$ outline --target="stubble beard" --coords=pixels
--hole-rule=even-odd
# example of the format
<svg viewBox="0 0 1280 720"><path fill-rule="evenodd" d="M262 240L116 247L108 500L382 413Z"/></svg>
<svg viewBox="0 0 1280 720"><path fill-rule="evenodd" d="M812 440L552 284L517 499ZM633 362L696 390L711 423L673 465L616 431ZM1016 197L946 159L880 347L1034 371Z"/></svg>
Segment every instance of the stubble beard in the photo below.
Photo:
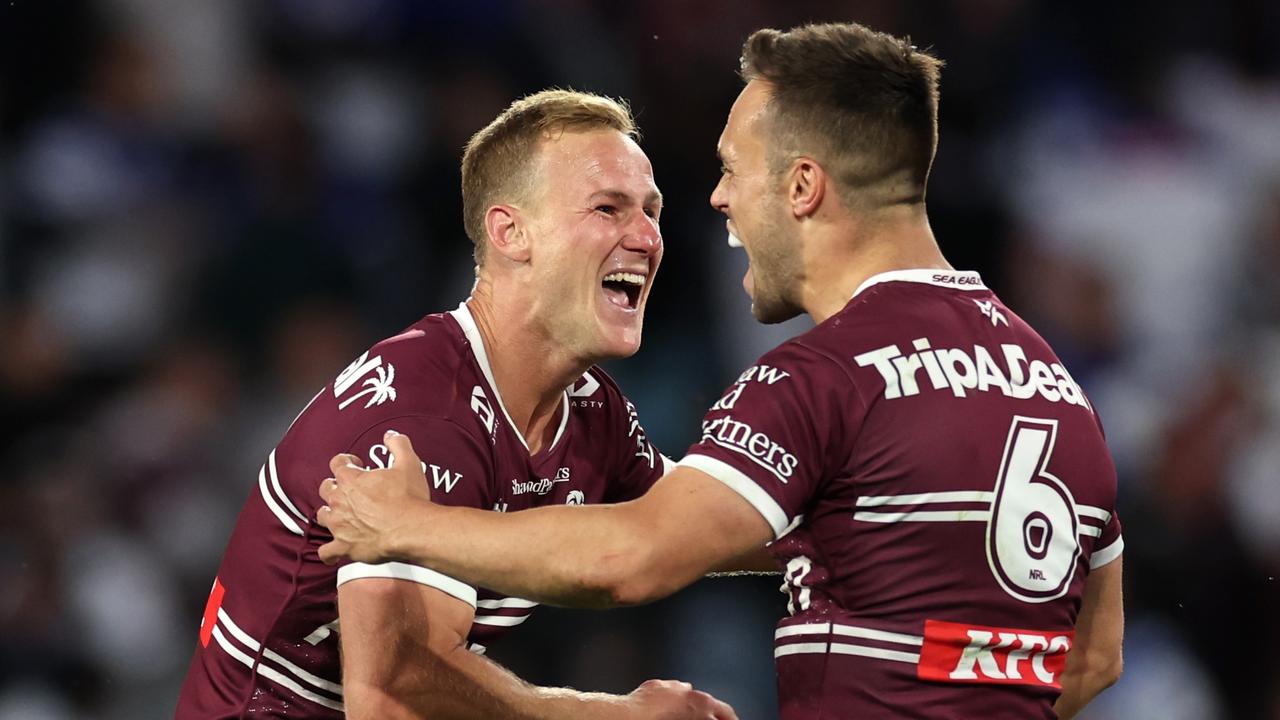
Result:
<svg viewBox="0 0 1280 720"><path fill-rule="evenodd" d="M771 219L761 226L752 260L753 289L752 296L752 314L759 323L774 324L786 321L804 312L799 302L798 293L802 274L797 243L788 235L780 223ZM765 215L772 215L773 208L768 208Z"/></svg>

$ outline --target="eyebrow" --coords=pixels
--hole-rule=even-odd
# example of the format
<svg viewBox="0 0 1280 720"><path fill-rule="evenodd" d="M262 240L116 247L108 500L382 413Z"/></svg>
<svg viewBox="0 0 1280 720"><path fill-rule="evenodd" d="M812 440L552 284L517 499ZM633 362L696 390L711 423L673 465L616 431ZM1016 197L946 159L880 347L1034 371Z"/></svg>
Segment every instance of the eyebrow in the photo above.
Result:
<svg viewBox="0 0 1280 720"><path fill-rule="evenodd" d="M611 189L597 191L591 195L591 199L603 196L621 204L627 204L633 202L633 198L629 193L619 190ZM645 195L643 205L648 206L653 205L657 205L661 206L663 202L663 197L660 191L654 190Z"/></svg>

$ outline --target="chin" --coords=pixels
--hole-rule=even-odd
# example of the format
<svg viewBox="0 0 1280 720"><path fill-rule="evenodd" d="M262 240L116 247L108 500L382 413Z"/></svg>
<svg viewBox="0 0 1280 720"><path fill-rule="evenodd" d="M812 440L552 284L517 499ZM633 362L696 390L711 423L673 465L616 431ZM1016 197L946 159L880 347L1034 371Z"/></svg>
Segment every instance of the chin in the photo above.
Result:
<svg viewBox="0 0 1280 720"><path fill-rule="evenodd" d="M795 307L788 303L777 301L769 302L752 299L751 311L756 320L763 324L775 324L787 321L802 313L801 309Z"/></svg>
<svg viewBox="0 0 1280 720"><path fill-rule="evenodd" d="M597 352L593 354L601 360L607 360L627 358L633 355L641 348L641 332L639 328L631 329L624 329L612 327L602 330L597 347Z"/></svg>

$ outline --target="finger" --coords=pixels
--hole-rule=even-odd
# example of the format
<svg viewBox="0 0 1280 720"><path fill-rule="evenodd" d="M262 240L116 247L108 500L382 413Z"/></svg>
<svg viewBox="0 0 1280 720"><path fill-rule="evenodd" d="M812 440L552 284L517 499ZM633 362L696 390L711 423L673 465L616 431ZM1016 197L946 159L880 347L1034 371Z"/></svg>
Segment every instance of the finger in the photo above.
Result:
<svg viewBox="0 0 1280 720"><path fill-rule="evenodd" d="M399 433L394 430L388 430L384 436L384 440L398 463L407 463L411 469L420 466L420 461L413 448L412 443L407 435Z"/></svg>
<svg viewBox="0 0 1280 720"><path fill-rule="evenodd" d="M354 469L363 472L364 468L360 465L359 458L350 454L343 453L333 456L330 461L329 468L336 478L344 471L349 474Z"/></svg>
<svg viewBox="0 0 1280 720"><path fill-rule="evenodd" d="M721 701L712 698L712 717L716 720L738 720L738 717L732 707Z"/></svg>
<svg viewBox="0 0 1280 720"><path fill-rule="evenodd" d="M321 546L318 550L318 554L321 560L327 565L334 565L347 556L350 550L349 544L338 540L333 540Z"/></svg>
<svg viewBox="0 0 1280 720"><path fill-rule="evenodd" d="M331 507L327 505L323 505L317 510L316 517L317 524L318 524L326 528L330 528ZM333 479L329 479L327 483Z"/></svg>
<svg viewBox="0 0 1280 720"><path fill-rule="evenodd" d="M338 490L338 484L336 479L331 477L324 479L320 485L319 493L322 499L327 503L333 499Z"/></svg>

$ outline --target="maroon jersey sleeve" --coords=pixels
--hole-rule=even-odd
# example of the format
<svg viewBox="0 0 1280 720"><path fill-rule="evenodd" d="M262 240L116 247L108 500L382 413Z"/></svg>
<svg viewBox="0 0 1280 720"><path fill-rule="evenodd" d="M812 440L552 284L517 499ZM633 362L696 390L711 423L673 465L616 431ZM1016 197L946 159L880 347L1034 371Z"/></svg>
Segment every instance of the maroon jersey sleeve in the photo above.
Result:
<svg viewBox="0 0 1280 720"><path fill-rule="evenodd" d="M1124 545L1120 521L1118 515L1112 511L1109 515L1105 514L1096 519L1104 523L1089 555L1089 569L1096 569L1113 561L1123 553ZM1083 514L1082 510L1082 522L1088 519Z"/></svg>
<svg viewBox="0 0 1280 720"><path fill-rule="evenodd" d="M349 448L349 452L363 458L370 468L389 468L397 461L384 442L385 431L392 430L408 436L420 458L433 502L445 505L490 509L494 503L490 480L491 472L489 455L475 436L451 420L421 416L404 416L382 421L361 434ZM337 585L367 577L393 578L412 581L435 588L475 607L478 596L474 587L428 568L401 562L371 564L348 562L337 569Z"/></svg>
<svg viewBox="0 0 1280 720"><path fill-rule="evenodd" d="M792 341L763 356L755 365L746 369L704 417L701 439L692 446L680 464L705 472L725 483L758 510L779 538L800 519L820 489L828 468L841 461L828 456L844 447L836 438L854 436L862 414L861 401L852 390L852 382L839 364L818 351Z"/></svg>

